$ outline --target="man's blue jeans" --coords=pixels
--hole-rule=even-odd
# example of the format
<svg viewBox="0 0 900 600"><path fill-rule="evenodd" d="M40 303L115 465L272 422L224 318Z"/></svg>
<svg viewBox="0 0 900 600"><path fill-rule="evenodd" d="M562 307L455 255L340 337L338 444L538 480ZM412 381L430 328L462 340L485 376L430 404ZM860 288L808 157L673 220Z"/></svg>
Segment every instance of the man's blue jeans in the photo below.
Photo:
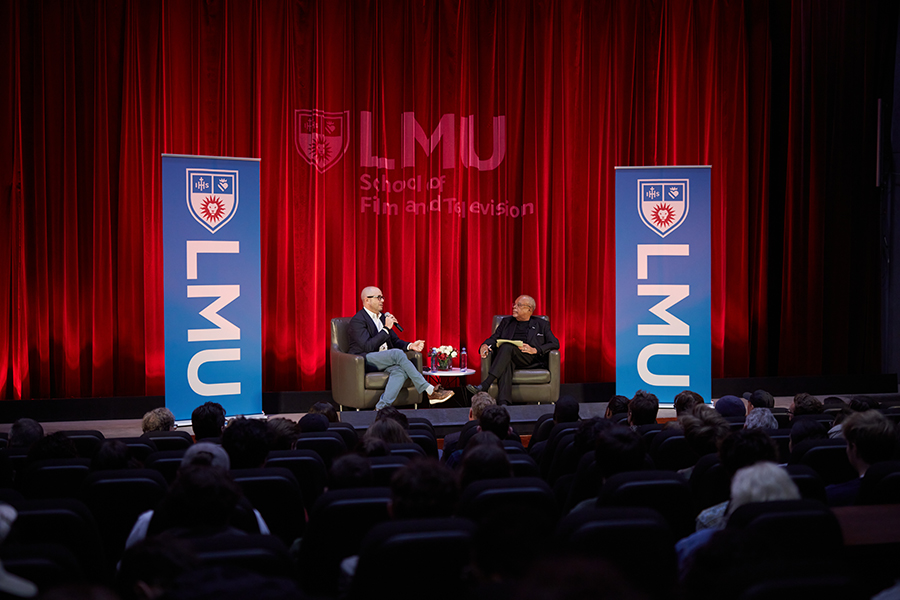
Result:
<svg viewBox="0 0 900 600"><path fill-rule="evenodd" d="M430 385L407 357L405 352L396 348L383 351L369 353L365 355L366 362L377 369L389 373L389 378L385 390L376 406L376 410L392 405L404 386L407 378L415 385L416 390L420 393L424 392Z"/></svg>

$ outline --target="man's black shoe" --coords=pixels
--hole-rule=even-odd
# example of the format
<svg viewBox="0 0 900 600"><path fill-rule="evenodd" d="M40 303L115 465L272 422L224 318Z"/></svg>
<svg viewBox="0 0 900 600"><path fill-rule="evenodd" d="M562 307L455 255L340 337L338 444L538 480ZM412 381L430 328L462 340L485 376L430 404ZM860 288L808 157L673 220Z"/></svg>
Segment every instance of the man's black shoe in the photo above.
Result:
<svg viewBox="0 0 900 600"><path fill-rule="evenodd" d="M482 391L483 391L482 387L481 385L475 386L471 384L467 384L466 388L473 395Z"/></svg>

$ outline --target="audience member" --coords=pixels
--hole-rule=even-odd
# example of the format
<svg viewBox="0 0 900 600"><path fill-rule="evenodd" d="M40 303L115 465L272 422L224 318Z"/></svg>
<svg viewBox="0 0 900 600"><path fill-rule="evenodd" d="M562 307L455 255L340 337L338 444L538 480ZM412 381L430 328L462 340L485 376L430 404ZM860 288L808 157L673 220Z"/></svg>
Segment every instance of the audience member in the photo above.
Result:
<svg viewBox="0 0 900 600"><path fill-rule="evenodd" d="M605 418L610 419L613 415L626 414L628 413L628 406L630 399L621 395L614 395L608 401L605 413Z"/></svg>
<svg viewBox="0 0 900 600"><path fill-rule="evenodd" d="M704 399L698 393L688 390L684 390L675 396L674 401L674 406L676 413L676 417L686 414L691 414L696 405L704 404Z"/></svg>
<svg viewBox="0 0 900 600"><path fill-rule="evenodd" d="M143 433L159 431L170 431L174 429L175 425L175 419L173 414L167 407L158 407L144 414L142 421L142 429Z"/></svg>
<svg viewBox="0 0 900 600"><path fill-rule="evenodd" d="M808 440L823 439L827 438L827 431L824 425L817 421L804 419L792 421L791 431L788 446L791 453L801 443Z"/></svg>
<svg viewBox="0 0 900 600"><path fill-rule="evenodd" d="M390 513L395 518L417 518L448 517L453 515L458 501L458 488L455 474L435 458L414 458L392 476L390 485L391 491Z"/></svg>
<svg viewBox="0 0 900 600"><path fill-rule="evenodd" d="M349 453L335 459L329 472L329 478L328 489L331 490L364 487L371 487L374 482L374 474L369 460L359 454Z"/></svg>
<svg viewBox="0 0 900 600"><path fill-rule="evenodd" d="M687 444L698 457L717 452L720 443L730 432L730 426L723 416L716 410L704 404L695 405L692 414L683 416L678 419L684 432L685 440ZM690 478L693 466L680 471L686 478Z"/></svg>
<svg viewBox="0 0 900 600"><path fill-rule="evenodd" d="M570 396L563 396L555 403L553 415L551 419L554 426L564 423L576 423L580 420L579 413L579 404L575 399ZM545 449L549 439L535 440L533 436L528 448L528 453L536 462L540 463Z"/></svg>
<svg viewBox="0 0 900 600"><path fill-rule="evenodd" d="M120 440L107 439L103 441L98 450L96 455L91 459L91 470L93 471L126 469L131 468L142 468L141 463L135 459L129 446Z"/></svg>
<svg viewBox="0 0 900 600"><path fill-rule="evenodd" d="M266 437L267 429L264 421L257 419L249 419L242 416L232 419L222 433L222 446L229 455L232 469L258 468L263 466L269 451Z"/></svg>
<svg viewBox="0 0 900 600"><path fill-rule="evenodd" d="M576 453L581 454L594 450L596 446L596 442L600 434L604 431L615 426L611 420L601 417L595 417L580 422L576 429L573 442L575 447Z"/></svg>
<svg viewBox="0 0 900 600"><path fill-rule="evenodd" d="M407 432L398 421L390 418L373 421L363 436L363 444L365 445L366 441L374 438L382 441L387 444L400 443L412 443L412 440Z"/></svg>
<svg viewBox="0 0 900 600"><path fill-rule="evenodd" d="M865 412L869 410L876 410L881 407L881 403L877 400L868 396L862 395L850 397L849 408L854 412Z"/></svg>
<svg viewBox="0 0 900 600"><path fill-rule="evenodd" d="M776 462L778 454L777 446L765 431L761 429L744 429L730 432L720 443L719 452L720 463L731 478L741 469L763 461ZM696 518L696 526L698 531L705 529L722 529L726 522L726 510L728 505L726 501L703 510Z"/></svg>
<svg viewBox="0 0 900 600"><path fill-rule="evenodd" d="M116 577L116 590L122 600L153 600L162 596L173 589L176 580L179 576L199 568L200 564L189 542L167 534L162 534L155 537L138 542L124 552Z"/></svg>
<svg viewBox="0 0 900 600"><path fill-rule="evenodd" d="M266 437L267 445L270 451L285 450L291 450L297 437L298 429L298 425L286 418L274 418L266 420ZM321 415L313 415L324 420L327 428L327 419Z"/></svg>
<svg viewBox="0 0 900 600"><path fill-rule="evenodd" d="M405 431L409 431L409 421L407 416L394 406L386 406L376 412L375 421L378 421L386 419L391 419L397 422Z"/></svg>
<svg viewBox="0 0 900 600"><path fill-rule="evenodd" d="M39 460L76 458L79 456L76 446L68 436L61 430L45 436L34 443L28 453L27 460L29 464Z"/></svg>
<svg viewBox="0 0 900 600"><path fill-rule="evenodd" d="M826 496L830 507L855 505L862 479L871 465L883 461L890 460L894 457L898 442L896 429L892 421L876 410L869 410L855 413L844 420L843 433L847 446L847 457L859 476L847 482L826 486Z"/></svg>
<svg viewBox="0 0 900 600"><path fill-rule="evenodd" d="M20 418L11 425L8 437L8 447L12 449L21 449L26 451L32 447L34 443L44 437L44 430L40 423L33 419L27 418Z"/></svg>
<svg viewBox="0 0 900 600"><path fill-rule="evenodd" d="M642 470L646 468L646 449L642 436L628 426L614 424L600 432L596 439L594 455L599 479L596 483L596 490L598 494L604 482L612 476L618 473ZM579 503L571 510L573 512L596 505L597 495Z"/></svg>
<svg viewBox="0 0 900 600"><path fill-rule="evenodd" d="M33 582L5 570L0 562L0 598L8 599L15 598L31 598L38 595L38 587ZM18 517L18 513L13 506L5 502L0 502L0 546L4 542L11 531L14 523Z"/></svg>
<svg viewBox="0 0 900 600"><path fill-rule="evenodd" d="M730 500L727 504L724 521L739 507L750 503L800 499L800 492L786 471L773 462L762 461L738 470L734 475L731 482ZM679 569L683 579L691 565L691 561L698 548L708 543L719 530L718 528L709 528L699 530L675 543L678 557Z"/></svg>
<svg viewBox="0 0 900 600"><path fill-rule="evenodd" d="M777 420L768 408L759 407L752 409L745 419L744 427L748 429L757 428L767 430L776 430L779 428Z"/></svg>
<svg viewBox="0 0 900 600"><path fill-rule="evenodd" d="M628 424L633 428L643 425L655 424L659 408L659 401L657 396L640 389L628 403Z"/></svg>
<svg viewBox="0 0 900 600"><path fill-rule="evenodd" d="M340 422L340 414L330 402L322 401L316 403L308 410L308 414L321 414L325 415L329 422Z"/></svg>
<svg viewBox="0 0 900 600"><path fill-rule="evenodd" d="M472 482L487 479L497 479L513 477L512 469L508 455L499 439L490 432L481 432L473 437L473 441L479 436L490 436L494 438L494 443L478 443L474 445L470 443L463 452L461 466L459 474L459 490L465 490Z"/></svg>
<svg viewBox="0 0 900 600"><path fill-rule="evenodd" d="M482 391L472 396L470 408L468 414L468 423L474 424L463 428L477 427L477 423L480 419L484 409L489 406L497 404L494 399L489 393ZM458 444L461 439L463 429L457 432L451 432L444 437L444 441L442 459L445 463L449 458L458 449Z"/></svg>
<svg viewBox="0 0 900 600"><path fill-rule="evenodd" d="M153 512L147 532L152 535L168 531L178 537L202 537L215 535L226 532L232 533L236 532L231 526L231 521L241 495L240 487L234 482L229 472L216 468L200 465L189 465L180 469L168 493Z"/></svg>
<svg viewBox="0 0 900 600"><path fill-rule="evenodd" d="M309 413L299 419L297 423L296 430L300 433L308 433L323 432L328 430L329 422L325 415L313 413Z"/></svg>
<svg viewBox="0 0 900 600"><path fill-rule="evenodd" d="M193 487L204 487L199 496L218 493L223 497L216 500L218 506L229 497L237 486L231 479L230 470L231 463L228 453L221 445L207 441L202 441L193 445L186 450L181 462L176 479L169 491L170 496L183 472L187 472L175 498L169 501L167 512L163 520L154 520L155 510L150 510L141 514L135 523L126 541L126 549L151 535L159 534L169 527L169 514L180 510L179 502L184 502L186 511L199 510L193 503L194 499L185 497ZM255 519L255 532L266 535L270 532L260 513L253 509L237 488L238 495L236 502L241 504L245 509L251 511ZM219 475L196 474L202 469L216 471ZM222 515L210 515L214 520ZM221 486L222 490L216 492L216 486ZM205 527L202 521L197 526ZM177 519L183 519L185 515L180 515Z"/></svg>
<svg viewBox="0 0 900 600"><path fill-rule="evenodd" d="M488 431L494 433L501 441L506 439L511 435L512 431L510 424L510 416L506 406L495 405L484 408L479 424L480 431Z"/></svg>
<svg viewBox="0 0 900 600"><path fill-rule="evenodd" d="M775 402L774 397L768 392L762 389L758 389L752 393L748 392L743 393L743 398L747 400L751 411L757 408L765 408L770 409L774 408Z"/></svg>
<svg viewBox="0 0 900 600"><path fill-rule="evenodd" d="M743 401L735 395L725 395L718 399L715 404L715 410L724 417L741 417L746 415L746 408Z"/></svg>
<svg viewBox="0 0 900 600"><path fill-rule="evenodd" d="M207 402L194 409L191 417L193 434L196 440L215 438L220 438L226 423L226 413L222 405L214 402Z"/></svg>
<svg viewBox="0 0 900 600"><path fill-rule="evenodd" d="M822 414L824 410L824 404L816 397L807 393L798 393L794 398L788 412L792 419L797 416Z"/></svg>

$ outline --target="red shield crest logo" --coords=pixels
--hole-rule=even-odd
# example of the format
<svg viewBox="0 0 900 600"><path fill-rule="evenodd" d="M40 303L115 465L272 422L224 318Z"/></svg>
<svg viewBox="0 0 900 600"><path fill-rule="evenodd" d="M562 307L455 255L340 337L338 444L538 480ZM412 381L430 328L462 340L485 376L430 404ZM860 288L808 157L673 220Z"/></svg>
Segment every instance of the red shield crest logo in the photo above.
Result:
<svg viewBox="0 0 900 600"><path fill-rule="evenodd" d="M294 136L296 150L308 163L316 168L321 174L333 166L345 153L349 145L349 111L339 112L327 112L316 110L299 109L295 111Z"/></svg>

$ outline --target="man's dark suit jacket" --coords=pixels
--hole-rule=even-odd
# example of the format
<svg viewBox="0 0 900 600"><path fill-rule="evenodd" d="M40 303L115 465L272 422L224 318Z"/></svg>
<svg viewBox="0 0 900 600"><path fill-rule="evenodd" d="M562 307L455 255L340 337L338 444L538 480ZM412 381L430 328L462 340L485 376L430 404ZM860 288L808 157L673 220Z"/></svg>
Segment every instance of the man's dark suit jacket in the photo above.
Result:
<svg viewBox="0 0 900 600"><path fill-rule="evenodd" d="M550 329L549 322L542 318L533 316L529 319L526 343L537 350L536 359L546 363L546 354L553 350L558 350L560 345L558 340ZM516 328L516 320L512 315L503 318L494 333L483 343L489 346L493 351L497 349L496 343L498 339L514 339Z"/></svg>
<svg viewBox="0 0 900 600"><path fill-rule="evenodd" d="M389 329L385 327L380 333L366 309L362 309L350 319L348 330L349 347L348 352L352 354L364 355L372 352L376 352L382 344L387 343L389 349L397 348L406 351L409 343L399 338L393 328ZM366 371L376 370L366 362ZM383 313L380 317L383 324L386 320Z"/></svg>

